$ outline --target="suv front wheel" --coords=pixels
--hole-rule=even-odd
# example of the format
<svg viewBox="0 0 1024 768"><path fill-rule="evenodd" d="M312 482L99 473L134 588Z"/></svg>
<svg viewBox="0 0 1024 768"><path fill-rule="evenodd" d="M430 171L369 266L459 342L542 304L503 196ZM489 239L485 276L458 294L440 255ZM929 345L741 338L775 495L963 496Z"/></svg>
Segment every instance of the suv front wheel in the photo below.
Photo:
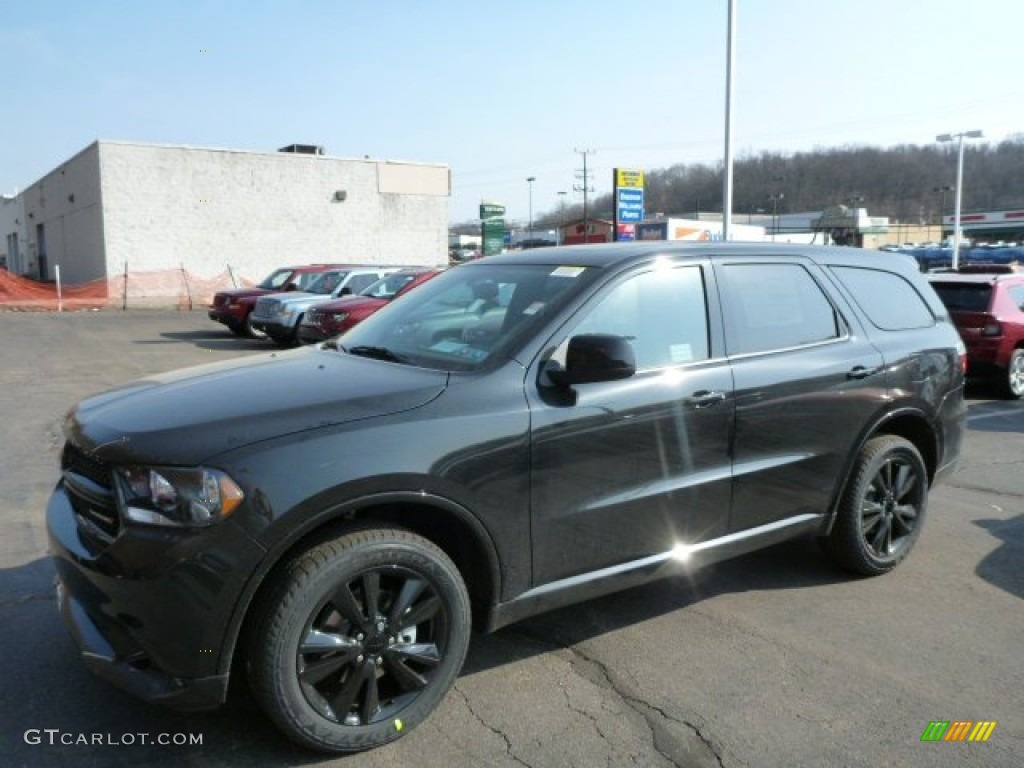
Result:
<svg viewBox="0 0 1024 768"><path fill-rule="evenodd" d="M825 551L841 566L864 575L877 575L890 571L908 555L920 533L926 511L928 483L927 469L916 447L906 439L890 435L882 435L871 439L864 445L854 466L842 496L832 530L823 543Z"/></svg>
<svg viewBox="0 0 1024 768"><path fill-rule="evenodd" d="M459 572L448 556L431 542L410 532L396 529L364 529L318 544L289 562L261 601L250 638L249 673L254 693L273 720L298 744L326 751L349 752L372 748L392 741L424 720L436 707L456 680L468 647L471 620L468 594Z"/></svg>

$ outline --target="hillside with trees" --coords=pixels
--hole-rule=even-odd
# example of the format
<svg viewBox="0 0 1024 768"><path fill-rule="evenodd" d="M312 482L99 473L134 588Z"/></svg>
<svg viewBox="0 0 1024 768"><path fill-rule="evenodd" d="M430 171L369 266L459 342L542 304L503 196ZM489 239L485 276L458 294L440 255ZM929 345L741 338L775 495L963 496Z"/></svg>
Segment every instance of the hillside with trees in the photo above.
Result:
<svg viewBox="0 0 1024 768"><path fill-rule="evenodd" d="M792 154L769 152L738 158L734 164L734 218L741 223L745 214L772 213L773 201L779 213L820 210L833 205L856 202L873 216L888 216L893 223L926 224L937 222L943 202L946 214L952 213L956 166L956 144L901 145L889 148L863 147L826 148ZM997 144L966 143L963 212L1024 208L1024 133ZM646 169L646 214L650 217L660 212L667 216L693 217L695 212L722 212L722 165L680 164L661 169ZM612 195L606 194L589 200L588 216L612 219ZM557 226L564 212L556 210L535 215L535 227ZM583 215L581 203L565 208L564 216L569 219Z"/></svg>

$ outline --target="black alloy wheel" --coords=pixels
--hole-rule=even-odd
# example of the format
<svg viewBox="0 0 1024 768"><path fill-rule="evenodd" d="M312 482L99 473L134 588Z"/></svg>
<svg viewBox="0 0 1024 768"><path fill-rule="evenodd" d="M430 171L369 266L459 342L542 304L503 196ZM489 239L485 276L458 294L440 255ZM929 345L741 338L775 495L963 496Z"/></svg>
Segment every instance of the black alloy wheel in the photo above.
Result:
<svg viewBox="0 0 1024 768"><path fill-rule="evenodd" d="M446 644L448 618L436 589L416 572L402 568L387 567L362 571L346 583L338 585L316 610L307 625L297 652L296 665L304 694L311 705L326 718L345 725L367 725L394 717L427 687L440 663Z"/></svg>
<svg viewBox="0 0 1024 768"><path fill-rule="evenodd" d="M468 595L456 567L440 549L421 537L403 530L365 529L320 544L291 561L262 601L250 642L250 675L255 693L271 717L289 736L303 745L327 751L348 752L376 747L397 738L429 716L455 681L469 644L470 614Z"/></svg>
<svg viewBox="0 0 1024 768"><path fill-rule="evenodd" d="M924 462L914 445L901 437L884 435L869 440L862 450L849 479L838 509L833 529L824 543L826 551L840 564L849 569L865 575L876 575L890 571L909 554L921 531L927 507L928 475Z"/></svg>

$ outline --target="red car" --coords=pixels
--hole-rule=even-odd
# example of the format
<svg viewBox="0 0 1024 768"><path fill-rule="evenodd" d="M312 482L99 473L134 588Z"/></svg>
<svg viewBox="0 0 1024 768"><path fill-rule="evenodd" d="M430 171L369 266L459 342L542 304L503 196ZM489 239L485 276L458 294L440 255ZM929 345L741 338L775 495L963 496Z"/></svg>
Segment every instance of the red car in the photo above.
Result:
<svg viewBox="0 0 1024 768"><path fill-rule="evenodd" d="M945 273L932 276L930 282L951 314L967 349L969 375L994 377L1001 385L1006 395L1017 400L1024 396L1024 273L994 274L967 274Z"/></svg>
<svg viewBox="0 0 1024 768"><path fill-rule="evenodd" d="M251 327L250 318L252 310L258 297L269 293L293 290L303 290L322 272L330 268L336 268L343 265L329 264L313 264L279 268L254 287L230 289L216 293L208 312L209 318L225 325L236 335L261 336L265 335Z"/></svg>
<svg viewBox="0 0 1024 768"><path fill-rule="evenodd" d="M434 268L414 268L397 271L374 283L357 296L348 296L325 303L318 304L306 313L299 329L299 337L303 343L316 343L343 333L375 312L389 302L439 274L442 270Z"/></svg>

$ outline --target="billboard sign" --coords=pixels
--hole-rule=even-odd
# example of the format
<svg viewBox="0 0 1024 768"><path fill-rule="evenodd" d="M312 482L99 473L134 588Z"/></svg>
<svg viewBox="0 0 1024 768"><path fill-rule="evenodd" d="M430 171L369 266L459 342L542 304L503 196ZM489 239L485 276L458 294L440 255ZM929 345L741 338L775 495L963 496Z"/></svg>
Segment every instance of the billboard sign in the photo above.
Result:
<svg viewBox="0 0 1024 768"><path fill-rule="evenodd" d="M613 172L613 179L615 207L615 234L616 240L634 239L633 232L621 229L620 224L634 224L640 222L644 219L644 172L640 170L615 168Z"/></svg>
<svg viewBox="0 0 1024 768"><path fill-rule="evenodd" d="M506 236L504 215L506 211L506 206L492 202L481 202L479 209L481 222L482 253L484 257L500 253L506 248Z"/></svg>

